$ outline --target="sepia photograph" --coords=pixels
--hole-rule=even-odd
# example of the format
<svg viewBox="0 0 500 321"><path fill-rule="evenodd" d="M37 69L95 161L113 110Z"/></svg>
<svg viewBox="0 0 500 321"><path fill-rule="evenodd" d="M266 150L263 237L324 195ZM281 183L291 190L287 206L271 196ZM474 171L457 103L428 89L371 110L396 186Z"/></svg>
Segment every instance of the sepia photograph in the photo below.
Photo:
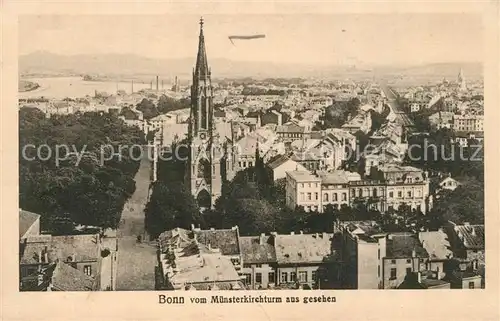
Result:
<svg viewBox="0 0 500 321"><path fill-rule="evenodd" d="M200 14L133 15L20 15L18 21L19 291L162 291L158 303L172 303L180 298L167 291L292 290L482 289L486 288L485 225L483 23L481 14L458 13L349 14ZM282 302L278 292L267 292L265 299L256 292L242 292L241 296L210 294L209 303L268 302ZM313 299L335 303L335 295L323 295Z"/></svg>

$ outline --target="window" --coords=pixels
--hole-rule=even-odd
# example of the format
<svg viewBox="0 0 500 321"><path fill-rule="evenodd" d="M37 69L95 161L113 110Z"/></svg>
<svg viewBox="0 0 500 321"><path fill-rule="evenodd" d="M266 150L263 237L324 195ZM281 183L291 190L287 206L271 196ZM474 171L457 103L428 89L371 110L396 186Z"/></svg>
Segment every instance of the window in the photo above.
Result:
<svg viewBox="0 0 500 321"><path fill-rule="evenodd" d="M307 193L307 200L310 200L308 201L312 200L312 193L308 192L310 193Z"/></svg>
<svg viewBox="0 0 500 321"><path fill-rule="evenodd" d="M84 268L84 273L89 276L93 275L92 274L92 270L91 265L85 265Z"/></svg>
<svg viewBox="0 0 500 321"><path fill-rule="evenodd" d="M281 275L281 283L287 283L288 281L288 273L286 272L282 272Z"/></svg>
<svg viewBox="0 0 500 321"><path fill-rule="evenodd" d="M275 283L275 273L273 272L269 272L268 275L268 282L271 283Z"/></svg>
<svg viewBox="0 0 500 321"><path fill-rule="evenodd" d="M411 263L411 259L407 259L406 262L407 263Z"/></svg>
<svg viewBox="0 0 500 321"><path fill-rule="evenodd" d="M360 189L362 188L358 189L358 197L362 197L363 195L362 189Z"/></svg>
<svg viewBox="0 0 500 321"><path fill-rule="evenodd" d="M391 262L391 264L396 264L396 260L392 259Z"/></svg>
<svg viewBox="0 0 500 321"><path fill-rule="evenodd" d="M311 278L312 276L312 281L315 282L317 282L317 271L312 271Z"/></svg>
<svg viewBox="0 0 500 321"><path fill-rule="evenodd" d="M378 259L380 259L380 249L378 249Z"/></svg>
<svg viewBox="0 0 500 321"><path fill-rule="evenodd" d="M338 199L337 193L333 193L332 197L333 195L333 201L337 201Z"/></svg>
<svg viewBox="0 0 500 321"><path fill-rule="evenodd" d="M297 278L296 272L290 272L290 282L294 282L298 279Z"/></svg>
<svg viewBox="0 0 500 321"><path fill-rule="evenodd" d="M244 263L243 266L243 268L251 268L251 265L246 263Z"/></svg>
<svg viewBox="0 0 500 321"><path fill-rule="evenodd" d="M308 183L308 187L310 188L311 187L311 183Z"/></svg>
<svg viewBox="0 0 500 321"><path fill-rule="evenodd" d="M475 287L475 286L474 282L469 282L468 285L469 289L474 289Z"/></svg>
<svg viewBox="0 0 500 321"><path fill-rule="evenodd" d="M380 277L380 265L378 265L378 277Z"/></svg>
<svg viewBox="0 0 500 321"><path fill-rule="evenodd" d="M377 190L375 187L373 190L373 197L377 197Z"/></svg>
<svg viewBox="0 0 500 321"><path fill-rule="evenodd" d="M262 264L256 264L256 268L261 268L262 266Z"/></svg>
<svg viewBox="0 0 500 321"><path fill-rule="evenodd" d="M262 282L262 273L256 273L255 276L255 280L256 284L261 284Z"/></svg>
<svg viewBox="0 0 500 321"><path fill-rule="evenodd" d="M247 285L251 284L252 280L252 278L251 274L244 274L245 278L245 281Z"/></svg>
<svg viewBox="0 0 500 321"><path fill-rule="evenodd" d="M394 197L394 192L390 191L392 192L389 192L389 197L392 197L390 198Z"/></svg>
<svg viewBox="0 0 500 321"><path fill-rule="evenodd" d="M402 196L402 191L398 191L398 197L401 198Z"/></svg>
<svg viewBox="0 0 500 321"><path fill-rule="evenodd" d="M421 206L419 203L416 208L418 212L421 212Z"/></svg>
<svg viewBox="0 0 500 321"><path fill-rule="evenodd" d="M303 201L304 201L304 194L302 191L300 194L300 200Z"/></svg>
<svg viewBox="0 0 500 321"><path fill-rule="evenodd" d="M300 271L299 274L299 282L304 283L308 281L307 278L307 271Z"/></svg>
<svg viewBox="0 0 500 321"><path fill-rule="evenodd" d="M356 195L355 189L353 189L355 188L351 189L351 193L354 198Z"/></svg>
<svg viewBox="0 0 500 321"><path fill-rule="evenodd" d="M317 192L315 194L315 200L318 200L319 198L319 196Z"/></svg>
<svg viewBox="0 0 500 321"><path fill-rule="evenodd" d="M347 199L347 195L348 194L344 193L342 195L342 201L346 201Z"/></svg>
<svg viewBox="0 0 500 321"><path fill-rule="evenodd" d="M328 194L326 193L324 193L323 197L323 201L328 202L329 201L328 198Z"/></svg>
<svg viewBox="0 0 500 321"><path fill-rule="evenodd" d="M390 280L392 280L396 279L397 271L397 269L395 268L391 268L390 271Z"/></svg>
<svg viewBox="0 0 500 321"><path fill-rule="evenodd" d="M407 275L411 273L412 272L412 268L411 267L407 267L409 268L406 268L406 273Z"/></svg>
<svg viewBox="0 0 500 321"><path fill-rule="evenodd" d="M412 192L410 191L407 192L408 197L412 197Z"/></svg>

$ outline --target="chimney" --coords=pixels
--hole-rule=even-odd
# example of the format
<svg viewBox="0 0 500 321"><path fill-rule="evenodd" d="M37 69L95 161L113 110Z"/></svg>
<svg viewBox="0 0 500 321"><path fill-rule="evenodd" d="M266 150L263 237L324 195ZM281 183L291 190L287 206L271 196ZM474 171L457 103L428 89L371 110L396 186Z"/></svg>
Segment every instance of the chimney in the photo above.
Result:
<svg viewBox="0 0 500 321"><path fill-rule="evenodd" d="M194 231L195 229L195 225L193 224L191 224L191 230Z"/></svg>
<svg viewBox="0 0 500 321"><path fill-rule="evenodd" d="M265 233L261 233L259 240L259 244L262 245L264 245L265 241L265 235L266 237Z"/></svg>
<svg viewBox="0 0 500 321"><path fill-rule="evenodd" d="M197 234L194 234L194 241L197 245L198 243L198 241Z"/></svg>
<svg viewBox="0 0 500 321"><path fill-rule="evenodd" d="M476 233L475 228L473 227L471 227L471 235L473 236L477 236Z"/></svg>
<svg viewBox="0 0 500 321"><path fill-rule="evenodd" d="M322 238L325 239L327 238L327 233L325 232L322 233Z"/></svg>
<svg viewBox="0 0 500 321"><path fill-rule="evenodd" d="M416 250L417 249L413 248L412 253L412 257L415 258L416 256Z"/></svg>
<svg viewBox="0 0 500 321"><path fill-rule="evenodd" d="M312 236L317 239L319 237L318 233L316 233Z"/></svg>
<svg viewBox="0 0 500 321"><path fill-rule="evenodd" d="M270 233L272 236L277 237L278 233L274 231Z"/></svg>
<svg viewBox="0 0 500 321"><path fill-rule="evenodd" d="M300 234L303 235L303 231L301 230L300 229Z"/></svg>
<svg viewBox="0 0 500 321"><path fill-rule="evenodd" d="M420 271L418 271L417 274L417 279L418 283L421 283L422 281L422 275Z"/></svg>
<svg viewBox="0 0 500 321"><path fill-rule="evenodd" d="M38 263L43 263L43 253L44 252L40 251L38 253Z"/></svg>
<svg viewBox="0 0 500 321"><path fill-rule="evenodd" d="M290 235L294 235L295 234L293 230L291 233L290 231Z"/></svg>
<svg viewBox="0 0 500 321"><path fill-rule="evenodd" d="M211 249L211 245L212 244L208 243L208 249L211 250L212 248Z"/></svg>
<svg viewBox="0 0 500 321"><path fill-rule="evenodd" d="M215 231L215 228L211 227L213 228L210 228L210 231Z"/></svg>
<svg viewBox="0 0 500 321"><path fill-rule="evenodd" d="M159 77L157 74L156 79L156 91L160 90L159 89Z"/></svg>

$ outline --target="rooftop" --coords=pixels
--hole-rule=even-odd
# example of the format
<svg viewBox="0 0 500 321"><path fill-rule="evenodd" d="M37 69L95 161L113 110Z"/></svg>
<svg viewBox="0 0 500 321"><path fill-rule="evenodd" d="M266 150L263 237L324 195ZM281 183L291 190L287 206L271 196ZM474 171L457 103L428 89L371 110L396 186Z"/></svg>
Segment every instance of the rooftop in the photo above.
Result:
<svg viewBox="0 0 500 321"><path fill-rule="evenodd" d="M290 171L286 173L293 179L298 182L321 182L321 179L308 171Z"/></svg>
<svg viewBox="0 0 500 321"><path fill-rule="evenodd" d="M203 244L212 248L216 248L220 250L223 255L236 255L240 254L239 241L239 234L237 228L233 228L231 229L223 229L203 230L195 229L194 233L196 236L199 243Z"/></svg>
<svg viewBox="0 0 500 321"><path fill-rule="evenodd" d="M275 240L276 256L278 264L307 263L319 263L323 262L334 253L332 247L332 242L333 234L329 233L318 233L316 234L305 234L283 235L276 235Z"/></svg>
<svg viewBox="0 0 500 321"><path fill-rule="evenodd" d="M462 241L464 245L467 249L479 249L484 250L485 246L485 242L484 225L456 225L454 228L457 234Z"/></svg>
<svg viewBox="0 0 500 321"><path fill-rule="evenodd" d="M63 262L72 261L78 262L85 261L97 261L100 255L99 234L82 234L80 235L58 236L47 235L32 237L28 237L20 258L20 264L36 264L46 259L43 257L47 253L47 263L54 262L58 260Z"/></svg>
<svg viewBox="0 0 500 321"><path fill-rule="evenodd" d="M40 218L40 215L27 211L20 209L19 212L19 237L23 237L31 226Z"/></svg>
<svg viewBox="0 0 500 321"><path fill-rule="evenodd" d="M414 253L416 257L425 258L429 257L428 253L421 244L418 239L414 234L408 233L394 233L389 235L389 239L387 241L387 258L409 258L414 256ZM415 253L412 252L415 251Z"/></svg>
<svg viewBox="0 0 500 321"><path fill-rule="evenodd" d="M450 241L449 243L447 235L444 231L440 230L439 231L421 232L419 234L419 239L422 243L423 246L428 253L430 259L444 260L453 257L453 253L451 250Z"/></svg>
<svg viewBox="0 0 500 321"><path fill-rule="evenodd" d="M242 257L244 263L257 263L276 262L276 251L274 245L274 240L272 236L260 235L262 236L246 236L240 238L240 245Z"/></svg>
<svg viewBox="0 0 500 321"><path fill-rule="evenodd" d="M55 265L53 269L51 282L53 287L60 291L91 291L96 289L95 282L94 278L88 276L79 270L74 268L67 264L59 261Z"/></svg>

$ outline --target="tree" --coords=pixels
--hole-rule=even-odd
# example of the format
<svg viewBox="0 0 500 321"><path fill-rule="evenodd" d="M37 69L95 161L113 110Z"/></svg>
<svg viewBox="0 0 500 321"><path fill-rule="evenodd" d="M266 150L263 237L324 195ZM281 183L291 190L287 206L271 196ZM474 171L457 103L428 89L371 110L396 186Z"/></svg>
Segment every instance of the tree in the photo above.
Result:
<svg viewBox="0 0 500 321"><path fill-rule="evenodd" d="M143 118L147 120L148 120L157 116L160 114L157 108L152 101L148 100L150 99L143 98L141 102L137 104L136 109L142 112L143 114Z"/></svg>
<svg viewBox="0 0 500 321"><path fill-rule="evenodd" d="M181 184L169 184L165 182L157 181L152 186L152 192L151 197L145 209L145 226L148 233L155 238L164 231L179 227L189 229L192 224L202 224L202 220L199 209L191 193Z"/></svg>
<svg viewBox="0 0 500 321"><path fill-rule="evenodd" d="M58 115L48 118L38 110L21 108L19 112L19 204L21 208L41 214L41 229L58 234L70 234L74 225L93 225L105 228L117 226L125 202L135 190L134 176L139 166L140 156L118 147L144 143L144 135L140 130L127 126L114 115L93 113ZM48 145L48 149L44 151L45 161L36 156L36 149L28 150L26 154L22 151L31 144L38 147L43 144ZM106 144L113 150L115 158L109 159L103 149ZM59 145L59 159L55 158L54 152Z"/></svg>

